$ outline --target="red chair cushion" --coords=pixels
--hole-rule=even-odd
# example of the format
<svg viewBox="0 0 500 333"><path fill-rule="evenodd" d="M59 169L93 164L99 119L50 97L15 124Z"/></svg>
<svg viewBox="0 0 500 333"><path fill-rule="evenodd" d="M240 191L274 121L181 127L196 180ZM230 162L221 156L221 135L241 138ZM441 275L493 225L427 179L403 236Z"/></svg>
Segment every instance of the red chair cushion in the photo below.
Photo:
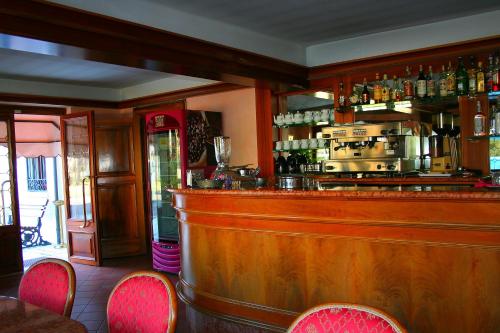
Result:
<svg viewBox="0 0 500 333"><path fill-rule="evenodd" d="M155 278L148 276L136 276L126 280L116 288L110 298L108 305L108 325L110 333L146 332L151 333L166 333L168 326L170 303L168 292L163 282Z"/></svg>
<svg viewBox="0 0 500 333"><path fill-rule="evenodd" d="M348 308L326 308L310 314L301 320L292 331L292 333L343 333L347 332L352 333L394 333L400 331L394 329L388 321L374 314L360 310Z"/></svg>
<svg viewBox="0 0 500 333"><path fill-rule="evenodd" d="M55 263L48 262L39 264L31 268L22 278L19 289L19 296L21 300L54 312L63 315L67 299L69 287L69 277L65 267Z"/></svg>

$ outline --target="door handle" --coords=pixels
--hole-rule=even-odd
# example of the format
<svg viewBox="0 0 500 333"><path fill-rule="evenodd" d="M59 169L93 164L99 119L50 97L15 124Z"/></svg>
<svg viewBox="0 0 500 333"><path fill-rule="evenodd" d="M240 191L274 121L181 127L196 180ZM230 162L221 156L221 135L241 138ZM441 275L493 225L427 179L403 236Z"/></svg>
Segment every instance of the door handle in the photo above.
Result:
<svg viewBox="0 0 500 333"><path fill-rule="evenodd" d="M87 176L82 179L82 187L83 205L83 209L84 221L83 225L80 226L80 228L85 228L87 227L87 223L86 208L85 189L85 183L88 177Z"/></svg>

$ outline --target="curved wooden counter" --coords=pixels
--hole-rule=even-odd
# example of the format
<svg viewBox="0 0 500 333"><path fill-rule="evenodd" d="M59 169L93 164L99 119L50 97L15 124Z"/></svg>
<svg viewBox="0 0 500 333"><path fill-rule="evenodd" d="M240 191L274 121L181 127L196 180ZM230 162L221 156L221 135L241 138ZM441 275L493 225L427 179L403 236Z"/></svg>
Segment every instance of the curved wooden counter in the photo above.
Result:
<svg viewBox="0 0 500 333"><path fill-rule="evenodd" d="M181 298L199 310L239 322L282 332L300 312L315 305L328 302L348 302L365 304L382 309L393 315L411 332L494 332L500 325L500 191L472 190L450 191L283 191L265 190L243 191L208 190L175 190L175 206L179 215L182 265L179 292Z"/></svg>

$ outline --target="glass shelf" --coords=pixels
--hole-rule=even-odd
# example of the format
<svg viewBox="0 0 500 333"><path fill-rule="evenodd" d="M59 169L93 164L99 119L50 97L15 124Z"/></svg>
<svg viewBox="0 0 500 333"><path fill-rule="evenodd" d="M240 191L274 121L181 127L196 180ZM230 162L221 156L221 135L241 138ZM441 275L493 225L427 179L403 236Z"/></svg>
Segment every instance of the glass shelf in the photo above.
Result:
<svg viewBox="0 0 500 333"><path fill-rule="evenodd" d="M445 97L427 98L392 102L360 105L353 106L355 112L363 112L386 111L394 111L409 114L415 111L426 112L442 111L444 109L456 108L458 105L458 101L457 96L449 96Z"/></svg>
<svg viewBox="0 0 500 333"><path fill-rule="evenodd" d="M310 151L314 151L322 149L326 149L330 148L326 146L324 147L315 148L299 149L279 150L273 149L273 153L291 153L296 152L301 153Z"/></svg>
<svg viewBox="0 0 500 333"><path fill-rule="evenodd" d="M330 121L322 121L318 122L314 122L304 123L306 122L295 124L289 124L279 125L279 126L275 124L272 126L275 128L282 128L301 127L309 127L322 126L326 126L330 125Z"/></svg>
<svg viewBox="0 0 500 333"><path fill-rule="evenodd" d="M485 139L496 138L500 139L500 134L496 134L498 135L494 135L476 136L472 136L467 138L468 141L485 140Z"/></svg>

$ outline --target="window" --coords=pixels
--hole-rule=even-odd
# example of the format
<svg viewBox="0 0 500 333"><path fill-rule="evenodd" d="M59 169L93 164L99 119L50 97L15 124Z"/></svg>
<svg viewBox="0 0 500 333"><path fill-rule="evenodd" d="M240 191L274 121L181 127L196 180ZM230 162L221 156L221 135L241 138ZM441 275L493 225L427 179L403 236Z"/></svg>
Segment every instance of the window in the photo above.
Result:
<svg viewBox="0 0 500 333"><path fill-rule="evenodd" d="M26 158L27 168L27 179L28 191L32 192L36 192L47 191L46 169L45 162L45 157L40 156L33 158Z"/></svg>

